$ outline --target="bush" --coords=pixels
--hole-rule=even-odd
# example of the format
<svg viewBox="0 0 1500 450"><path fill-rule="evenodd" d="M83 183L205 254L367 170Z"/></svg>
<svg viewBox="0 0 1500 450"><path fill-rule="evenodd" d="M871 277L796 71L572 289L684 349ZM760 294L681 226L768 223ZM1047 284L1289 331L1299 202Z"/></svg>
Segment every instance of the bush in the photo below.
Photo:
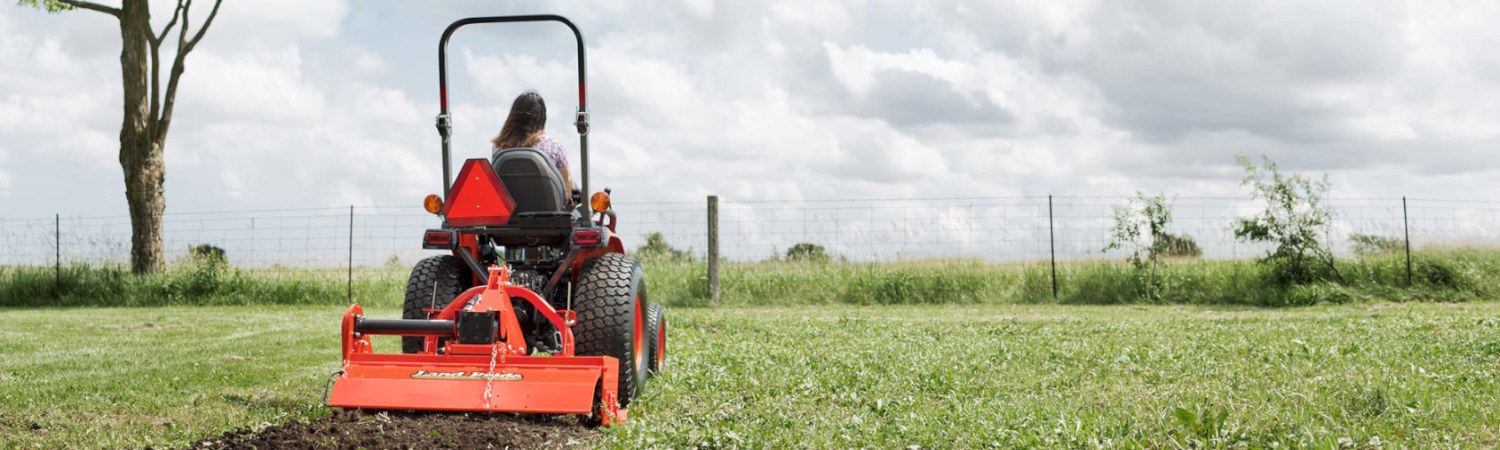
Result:
<svg viewBox="0 0 1500 450"><path fill-rule="evenodd" d="M1201 257L1202 253L1200 248L1193 238L1184 234L1178 235L1163 233L1160 237L1160 245L1153 248L1158 251L1159 256L1186 258L1196 258Z"/></svg>
<svg viewBox="0 0 1500 450"><path fill-rule="evenodd" d="M219 266L227 265L227 255L225 250L219 247L209 244L200 244L189 248L190 255L193 262L198 265Z"/></svg>
<svg viewBox="0 0 1500 450"><path fill-rule="evenodd" d="M788 248L786 255L786 260L794 262L808 262L823 263L829 261L829 256L827 255L824 247L816 244L808 243L798 243Z"/></svg>
<svg viewBox="0 0 1500 450"><path fill-rule="evenodd" d="M1152 298L1156 297L1160 288L1156 273L1161 257L1165 254L1170 235L1165 230L1172 220L1170 204L1165 195L1147 196L1137 190L1135 197L1113 207L1113 224L1111 241L1101 251L1122 250L1129 251L1128 261L1137 270L1135 275L1143 297Z"/></svg>
<svg viewBox="0 0 1500 450"><path fill-rule="evenodd" d="M648 259L672 261L687 261L691 260L690 252L682 250L676 249L666 242L664 236L659 232L651 232L646 238L645 244L637 248L635 255L641 259Z"/></svg>
<svg viewBox="0 0 1500 450"><path fill-rule="evenodd" d="M1261 166L1256 166L1247 156L1239 155L1235 159L1247 171L1241 185L1251 187L1251 198L1265 202L1265 209L1256 216L1236 219L1234 231L1236 238L1243 241L1271 243L1276 247L1260 261L1273 267L1271 280L1280 284L1295 285L1326 281L1330 276L1342 283L1344 279L1335 265L1333 254L1322 240L1333 214L1324 200L1331 187L1326 174L1320 179L1312 179L1299 174L1283 175L1275 162L1263 155Z"/></svg>
<svg viewBox="0 0 1500 450"><path fill-rule="evenodd" d="M383 268L388 271L395 271L408 270L411 268L406 263L402 261L398 255L392 254L383 265Z"/></svg>
<svg viewBox="0 0 1500 450"><path fill-rule="evenodd" d="M1364 256L1402 252L1405 248L1405 242L1401 239L1384 236L1357 233L1350 236L1350 240L1354 245L1354 250L1357 255Z"/></svg>

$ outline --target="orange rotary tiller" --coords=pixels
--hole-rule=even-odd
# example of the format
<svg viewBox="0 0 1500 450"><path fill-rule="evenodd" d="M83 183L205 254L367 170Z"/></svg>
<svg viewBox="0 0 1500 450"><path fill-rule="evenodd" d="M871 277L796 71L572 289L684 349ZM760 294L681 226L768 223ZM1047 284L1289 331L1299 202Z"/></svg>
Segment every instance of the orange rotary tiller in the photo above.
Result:
<svg viewBox="0 0 1500 450"><path fill-rule="evenodd" d="M624 421L627 411L620 409L617 389L618 365L615 358L607 356L574 356L570 317L576 317L572 311L557 311L528 288L510 284L510 270L504 266L490 266L487 285L469 289L428 320L385 320L365 318L359 304L351 306L343 317L342 344L343 369L333 383L328 399L329 406L352 408L576 414L597 414L603 425ZM512 298L526 299L554 325L562 336L563 351L557 356L530 356L511 303ZM374 335L427 336L428 348L417 354L374 354L369 337Z"/></svg>

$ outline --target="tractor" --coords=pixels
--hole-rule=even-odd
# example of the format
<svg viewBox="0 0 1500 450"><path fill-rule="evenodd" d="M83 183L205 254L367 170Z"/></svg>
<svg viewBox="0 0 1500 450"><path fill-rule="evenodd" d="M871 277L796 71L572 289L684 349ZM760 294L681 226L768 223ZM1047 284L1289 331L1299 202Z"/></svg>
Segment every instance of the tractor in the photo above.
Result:
<svg viewBox="0 0 1500 450"><path fill-rule="evenodd" d="M410 273L401 319L369 319L357 303L343 314L341 332L343 367L332 376L326 404L340 408L562 414L580 414L603 426L624 422L630 403L641 395L645 380L664 369L667 322L661 304L651 303L641 263L624 253L608 188L582 200L589 187L589 116L586 104L585 42L578 28L569 20L556 14L466 18L453 23L443 32L438 49L440 112L435 121L442 141L443 191L423 199L424 209L442 218L440 227L423 232L422 248L448 253L421 260ZM579 99L575 124L580 137L581 188L568 193L560 173L541 152L530 148L503 149L492 159L464 160L456 178L450 176L450 140L452 125L447 93L446 46L454 32L467 25L554 21L568 27L576 38ZM401 353L375 353L370 336L400 335Z"/></svg>

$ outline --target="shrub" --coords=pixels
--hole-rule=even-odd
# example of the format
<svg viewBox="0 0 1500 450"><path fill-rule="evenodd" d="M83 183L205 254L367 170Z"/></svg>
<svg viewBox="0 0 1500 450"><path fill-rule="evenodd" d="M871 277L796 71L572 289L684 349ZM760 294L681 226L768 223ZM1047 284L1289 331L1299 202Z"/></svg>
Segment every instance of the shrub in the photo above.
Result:
<svg viewBox="0 0 1500 450"><path fill-rule="evenodd" d="M1186 258L1194 258L1201 257L1202 251L1194 239L1186 235L1176 235L1165 233L1159 237L1160 241L1158 246L1152 248L1158 252L1160 256Z"/></svg>
<svg viewBox="0 0 1500 450"><path fill-rule="evenodd" d="M198 265L217 266L222 266L227 264L227 255L224 249L210 244L201 244L189 247L190 256L194 263Z"/></svg>
<svg viewBox="0 0 1500 450"><path fill-rule="evenodd" d="M408 270L410 267L400 259L398 255L393 253L383 264L383 268L388 271L397 271Z"/></svg>
<svg viewBox="0 0 1500 450"><path fill-rule="evenodd" d="M786 260L796 262L815 262L819 263L828 262L829 258L824 247L816 244L808 243L798 243L788 248L786 255Z"/></svg>
<svg viewBox="0 0 1500 450"><path fill-rule="evenodd" d="M666 242L664 236L659 232L651 232L646 238L645 244L637 248L635 254L642 259L647 259L677 261L687 261L691 259L691 254L687 251L676 249Z"/></svg>
<svg viewBox="0 0 1500 450"><path fill-rule="evenodd" d="M1239 155L1235 159L1247 171L1241 185L1251 187L1251 198L1265 202L1265 209L1255 216L1236 219L1234 229L1235 237L1243 241L1272 243L1276 247L1260 261L1273 267L1273 281L1294 285L1323 281L1329 274L1342 283L1343 278L1334 264L1334 256L1322 240L1333 214L1324 200L1331 187L1326 174L1320 179L1312 179L1299 174L1284 175L1269 157L1262 156L1262 164L1258 167L1247 156Z"/></svg>
<svg viewBox="0 0 1500 450"><path fill-rule="evenodd" d="M1357 233L1350 236L1350 240L1354 245L1354 250L1357 255L1363 256L1367 256L1390 253L1395 253L1403 251L1405 247L1405 242L1401 239L1384 236Z"/></svg>
<svg viewBox="0 0 1500 450"><path fill-rule="evenodd" d="M1145 297L1152 298L1156 297L1158 288L1156 269L1168 243L1168 235L1165 230L1172 220L1170 204L1165 195L1147 196L1137 190L1135 197L1113 207L1113 224L1111 241L1101 251L1124 250L1129 252L1128 260L1135 269Z"/></svg>

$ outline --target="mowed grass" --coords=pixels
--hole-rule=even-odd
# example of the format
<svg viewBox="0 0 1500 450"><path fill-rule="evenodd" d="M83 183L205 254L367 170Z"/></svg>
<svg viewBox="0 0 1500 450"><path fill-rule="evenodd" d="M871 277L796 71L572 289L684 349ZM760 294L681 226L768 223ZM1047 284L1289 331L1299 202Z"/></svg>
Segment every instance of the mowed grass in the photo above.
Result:
<svg viewBox="0 0 1500 450"><path fill-rule="evenodd" d="M670 309L670 372L652 380L626 426L609 430L599 444L605 447L751 447L780 448L1041 446L1045 447L1131 446L1172 447L1193 445L1331 447L1343 446L1494 447L1500 440L1500 303L1371 303L1284 309L1245 309L1236 307L1012 305ZM328 306L0 309L0 447L98 447L181 446L228 430L326 414L320 400L327 375L337 368L336 321L344 308ZM381 309L371 315L393 318L397 311ZM395 342L376 342L377 349L392 349Z"/></svg>
<svg viewBox="0 0 1500 450"><path fill-rule="evenodd" d="M823 448L920 446L924 448L1031 447L1266 447L1276 444L1293 447L1493 447L1500 444L1500 304L1400 304L1380 303L1276 310L1196 307L1053 306L748 309L728 311L673 311L672 372L654 382L632 416L637 422L609 435L608 446Z"/></svg>
<svg viewBox="0 0 1500 450"><path fill-rule="evenodd" d="M278 423L327 413L320 400L327 375L338 369L337 324L343 309L332 307L245 307L65 308L0 310L0 422L0 448L53 448L64 447L137 448L147 446L181 446L232 429ZM393 310L378 312L390 317L400 313Z"/></svg>

